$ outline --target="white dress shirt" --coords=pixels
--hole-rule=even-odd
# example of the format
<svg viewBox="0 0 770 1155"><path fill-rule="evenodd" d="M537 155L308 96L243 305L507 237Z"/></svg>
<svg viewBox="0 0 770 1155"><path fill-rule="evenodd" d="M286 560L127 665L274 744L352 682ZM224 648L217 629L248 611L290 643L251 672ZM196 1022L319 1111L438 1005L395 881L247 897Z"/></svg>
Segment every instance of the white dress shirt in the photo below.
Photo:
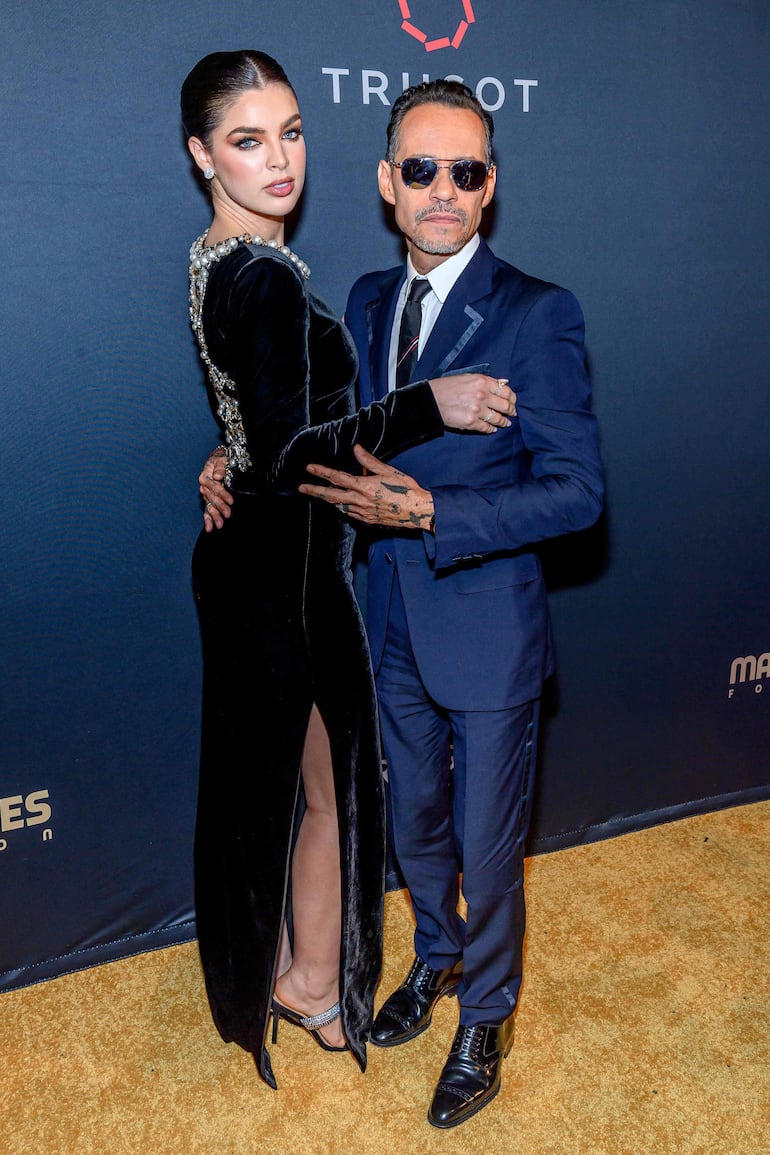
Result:
<svg viewBox="0 0 770 1155"><path fill-rule="evenodd" d="M476 252L480 242L477 232L461 250L446 259L421 279L427 279L432 289L426 294L421 303L421 323L417 357L421 356L431 331L452 288ZM407 261L407 278L399 294L391 334L388 368L388 391L395 389L396 369L401 318L412 281L421 276L415 270L409 255Z"/></svg>

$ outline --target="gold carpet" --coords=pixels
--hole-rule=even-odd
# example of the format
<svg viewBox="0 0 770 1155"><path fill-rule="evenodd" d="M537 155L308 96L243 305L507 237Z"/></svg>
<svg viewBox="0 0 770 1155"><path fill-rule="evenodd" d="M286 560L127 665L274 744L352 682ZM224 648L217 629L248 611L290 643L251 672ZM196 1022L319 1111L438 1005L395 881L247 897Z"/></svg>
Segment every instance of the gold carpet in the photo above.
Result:
<svg viewBox="0 0 770 1155"><path fill-rule="evenodd" d="M455 1027L457 1003L442 999L430 1030L409 1045L385 1051L370 1047L369 1071L362 1076L349 1055L326 1055L302 1032L283 1023L272 1057L280 1091L267 1089L244 1052L221 1043L210 1023L194 943L147 954L0 996L0 1151L5 1155L362 1155L552 1155L706 1155L770 1153L770 801L703 816L527 861L529 921L525 978L513 1051L503 1067L503 1089L494 1103L459 1128L441 1133L426 1124L426 1109ZM386 904L386 962L381 997L404 975L411 958L411 915L404 893L389 895Z"/></svg>

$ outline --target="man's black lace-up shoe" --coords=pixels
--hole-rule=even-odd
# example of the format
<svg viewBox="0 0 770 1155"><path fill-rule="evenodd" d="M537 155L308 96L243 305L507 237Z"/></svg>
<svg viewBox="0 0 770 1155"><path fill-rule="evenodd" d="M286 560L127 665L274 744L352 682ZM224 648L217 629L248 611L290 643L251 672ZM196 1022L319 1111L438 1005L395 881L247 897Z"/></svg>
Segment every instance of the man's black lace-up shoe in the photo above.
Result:
<svg viewBox="0 0 770 1155"><path fill-rule="evenodd" d="M394 1046L407 1042L419 1035L430 1025L435 1004L442 995L455 996L461 973L461 965L435 971L417 957L404 983L388 997L376 1017L370 1033L370 1042L383 1047Z"/></svg>
<svg viewBox="0 0 770 1155"><path fill-rule="evenodd" d="M458 1125L479 1111L497 1095L501 1082L500 1064L511 1049L514 1033L514 1019L511 1015L502 1025L459 1026L437 1086L427 1119L435 1127L446 1129Z"/></svg>

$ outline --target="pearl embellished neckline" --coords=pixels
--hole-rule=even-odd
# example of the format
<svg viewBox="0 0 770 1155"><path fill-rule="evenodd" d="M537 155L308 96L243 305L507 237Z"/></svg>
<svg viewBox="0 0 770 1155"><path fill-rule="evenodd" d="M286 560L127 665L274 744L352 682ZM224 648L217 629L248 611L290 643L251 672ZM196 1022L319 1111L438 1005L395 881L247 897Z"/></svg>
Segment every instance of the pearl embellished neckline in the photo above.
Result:
<svg viewBox="0 0 770 1155"><path fill-rule="evenodd" d="M213 264L231 252L241 243L252 245L263 246L274 249L287 257L305 279L309 278L311 270L307 264L286 245L280 245L274 240L267 241L256 235L245 234L230 237L213 245L208 245L204 243L207 234L203 233L193 244L190 251L190 260L191 268L197 270L207 269Z"/></svg>

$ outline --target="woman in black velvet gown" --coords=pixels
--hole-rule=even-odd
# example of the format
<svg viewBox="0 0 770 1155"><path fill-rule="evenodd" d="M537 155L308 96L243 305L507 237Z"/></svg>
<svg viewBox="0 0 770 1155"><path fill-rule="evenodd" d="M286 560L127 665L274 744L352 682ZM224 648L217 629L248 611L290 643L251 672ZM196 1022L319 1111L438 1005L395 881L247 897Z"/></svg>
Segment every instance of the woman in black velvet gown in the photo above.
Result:
<svg viewBox="0 0 770 1155"><path fill-rule="evenodd" d="M352 406L357 356L346 330L307 286L308 267L284 246L284 220L301 195L306 155L296 97L280 65L260 52L214 53L196 64L182 88L182 115L190 151L210 189L214 212L211 228L191 247L190 316L207 371L212 401L226 444L226 480L235 502L219 533L201 533L193 559L194 587L201 627L204 663L201 770L195 845L196 912L200 951L213 1018L222 1036L252 1052L263 1079L276 1086L265 1044L269 1017L304 1026L325 1050L350 1049L362 1068L380 962L384 851L382 792L375 699L367 646L350 579L351 527L335 509L296 493L309 461L355 469L354 444L385 457L441 432L467 381L419 382L356 414ZM466 427L479 428L478 411L499 402L480 395ZM287 909L293 931L289 946Z"/></svg>

